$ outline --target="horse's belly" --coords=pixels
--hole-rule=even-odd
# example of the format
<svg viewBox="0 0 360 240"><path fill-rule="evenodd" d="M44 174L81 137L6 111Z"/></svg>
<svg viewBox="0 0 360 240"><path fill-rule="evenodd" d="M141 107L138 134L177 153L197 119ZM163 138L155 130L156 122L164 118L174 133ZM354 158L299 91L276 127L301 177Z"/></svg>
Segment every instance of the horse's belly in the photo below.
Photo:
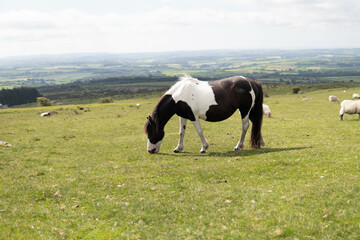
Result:
<svg viewBox="0 0 360 240"><path fill-rule="evenodd" d="M213 122L222 121L232 116L236 109L237 108L225 109L227 110L222 109L219 105L212 105L206 113L206 114L205 118L201 118L207 121Z"/></svg>

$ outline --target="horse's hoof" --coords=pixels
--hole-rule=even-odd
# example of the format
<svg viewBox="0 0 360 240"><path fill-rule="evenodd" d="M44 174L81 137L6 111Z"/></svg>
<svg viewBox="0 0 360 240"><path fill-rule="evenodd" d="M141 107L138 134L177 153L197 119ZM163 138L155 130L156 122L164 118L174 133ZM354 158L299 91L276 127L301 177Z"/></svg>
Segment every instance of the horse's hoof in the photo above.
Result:
<svg viewBox="0 0 360 240"><path fill-rule="evenodd" d="M234 146L233 151L237 151L242 150L245 148L243 147L235 147Z"/></svg>
<svg viewBox="0 0 360 240"><path fill-rule="evenodd" d="M183 152L183 149L180 149L176 148L172 151L175 153L179 153Z"/></svg>
<svg viewBox="0 0 360 240"><path fill-rule="evenodd" d="M201 150L200 153L206 153L208 151L204 150Z"/></svg>

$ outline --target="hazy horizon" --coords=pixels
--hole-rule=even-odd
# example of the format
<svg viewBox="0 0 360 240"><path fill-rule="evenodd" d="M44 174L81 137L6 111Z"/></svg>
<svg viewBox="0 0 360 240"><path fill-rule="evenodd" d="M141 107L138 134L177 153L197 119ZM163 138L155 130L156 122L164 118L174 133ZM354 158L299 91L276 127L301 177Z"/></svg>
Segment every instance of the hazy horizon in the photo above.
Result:
<svg viewBox="0 0 360 240"><path fill-rule="evenodd" d="M0 9L0 57L46 55L82 53L104 53L115 54L190 51L233 50L282 49L298 50L307 49L348 49L360 47L360 2L355 0L244 0L142 0L126 1L94 0L90 1L80 0L74 1L66 0L49 2L45 0L3 0Z"/></svg>

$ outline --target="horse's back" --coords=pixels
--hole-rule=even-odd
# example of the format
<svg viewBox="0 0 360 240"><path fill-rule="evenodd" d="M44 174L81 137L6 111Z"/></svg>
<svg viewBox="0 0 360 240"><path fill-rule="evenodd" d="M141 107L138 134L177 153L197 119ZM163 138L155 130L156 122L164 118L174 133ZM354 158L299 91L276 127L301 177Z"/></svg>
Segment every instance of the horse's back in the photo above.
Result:
<svg viewBox="0 0 360 240"><path fill-rule="evenodd" d="M166 92L165 95L171 95L176 104L180 101L186 103L191 109L194 115L206 120L206 113L211 105L216 105L217 103L215 99L214 93L211 87L207 82L198 80L189 76L184 77Z"/></svg>
<svg viewBox="0 0 360 240"><path fill-rule="evenodd" d="M232 115L239 108L242 117L246 116L252 107L255 100L253 95L253 91L256 86L252 84L254 81L250 79L243 77L237 76L209 82L209 84L214 92L217 105L211 106L207 114L207 121L220 121L226 119Z"/></svg>
<svg viewBox="0 0 360 240"><path fill-rule="evenodd" d="M255 81L241 76L233 77L212 81L201 81L195 78L191 78L190 76L185 76L164 94L166 95L171 95L176 104L181 101L187 104L191 109L194 115L208 121L221 121L228 118L238 109L240 110L242 117L247 116L249 112L254 105L255 100L258 96L259 90L259 84Z"/></svg>

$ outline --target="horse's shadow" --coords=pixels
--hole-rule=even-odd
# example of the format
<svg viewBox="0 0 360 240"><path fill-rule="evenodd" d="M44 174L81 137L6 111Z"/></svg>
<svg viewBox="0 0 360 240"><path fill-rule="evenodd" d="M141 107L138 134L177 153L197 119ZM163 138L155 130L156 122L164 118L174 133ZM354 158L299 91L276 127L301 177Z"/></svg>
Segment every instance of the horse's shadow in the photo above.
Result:
<svg viewBox="0 0 360 240"><path fill-rule="evenodd" d="M209 152L207 155L211 157L223 156L227 157L246 156L260 155L263 154L275 152L281 152L286 151L301 150L306 149L312 147L292 147L288 148L271 148L251 149L246 149L237 151L219 152Z"/></svg>
<svg viewBox="0 0 360 240"><path fill-rule="evenodd" d="M246 149L237 151L219 152L211 152L203 154L201 153L193 154L189 152L175 153L170 153L172 154L166 153L159 153L160 155L179 156L204 157L237 157L248 156L259 155L269 153L278 152L300 150L311 148L313 148L310 146L308 147L300 147L280 148L272 148L252 149Z"/></svg>

